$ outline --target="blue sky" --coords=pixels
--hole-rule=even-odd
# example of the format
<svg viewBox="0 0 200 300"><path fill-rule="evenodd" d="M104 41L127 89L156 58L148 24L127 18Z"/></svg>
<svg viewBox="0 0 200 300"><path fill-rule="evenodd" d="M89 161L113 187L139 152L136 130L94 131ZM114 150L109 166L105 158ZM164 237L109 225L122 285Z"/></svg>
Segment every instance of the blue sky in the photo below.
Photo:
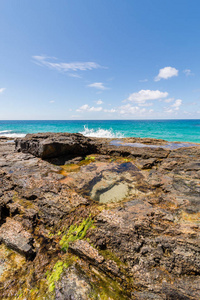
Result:
<svg viewBox="0 0 200 300"><path fill-rule="evenodd" d="M185 119L200 118L200 0L194 0L67 0L33 0L0 0L0 120L11 119L55 119Z"/></svg>

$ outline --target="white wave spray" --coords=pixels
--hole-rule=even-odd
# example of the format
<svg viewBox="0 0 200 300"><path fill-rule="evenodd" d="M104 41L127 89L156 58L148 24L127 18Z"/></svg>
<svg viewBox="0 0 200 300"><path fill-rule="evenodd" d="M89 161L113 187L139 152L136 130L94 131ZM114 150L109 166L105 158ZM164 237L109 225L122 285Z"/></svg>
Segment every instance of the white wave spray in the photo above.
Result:
<svg viewBox="0 0 200 300"><path fill-rule="evenodd" d="M0 136L5 137L11 138L24 137L26 136L26 134L18 133L16 133L11 130L2 130L4 131L0 131Z"/></svg>
<svg viewBox="0 0 200 300"><path fill-rule="evenodd" d="M114 133L112 129L103 129L99 128L95 130L96 129L89 129L85 124L84 126L84 130L81 132L79 132L85 136L90 137L108 138L123 138L123 134L119 132Z"/></svg>

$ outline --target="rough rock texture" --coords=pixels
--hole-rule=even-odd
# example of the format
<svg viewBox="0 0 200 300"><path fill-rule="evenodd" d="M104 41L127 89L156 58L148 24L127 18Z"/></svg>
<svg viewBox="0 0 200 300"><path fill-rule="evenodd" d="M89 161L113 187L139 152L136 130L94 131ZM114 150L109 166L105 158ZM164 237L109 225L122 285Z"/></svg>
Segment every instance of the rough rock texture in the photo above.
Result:
<svg viewBox="0 0 200 300"><path fill-rule="evenodd" d="M33 259L35 255L33 245L33 238L30 233L25 230L24 229L20 223L12 219L8 218L7 218L5 223L1 226L0 231L0 242L2 242L8 247L24 255L29 259Z"/></svg>
<svg viewBox="0 0 200 300"><path fill-rule="evenodd" d="M69 246L69 250L73 253L79 255L77 256L82 257L88 260L97 265L102 263L104 261L104 257L100 255L99 256L98 250L94 248L87 242L82 240L79 240L75 242L70 244Z"/></svg>
<svg viewBox="0 0 200 300"><path fill-rule="evenodd" d="M42 133L38 134L29 134L23 139L16 139L16 150L21 151L25 153L30 153L35 156L40 157L44 159L66 155L78 156L79 154L83 155L83 156L96 151L96 146L92 143L90 139L78 133L74 134L66 133Z"/></svg>
<svg viewBox="0 0 200 300"><path fill-rule="evenodd" d="M108 139L88 139L79 134L48 134L29 135L24 139L16 140L16 152L13 142L5 139L0 141L0 243L0 299L7 299L118 299L139 299L198 300L200 293L200 146L196 145L192 147L176 143L175 150L165 149L166 142L161 140L128 138L115 145ZM130 146L130 143L142 143L148 147ZM27 258L19 259L19 253ZM47 162L39 157L48 158Z"/></svg>

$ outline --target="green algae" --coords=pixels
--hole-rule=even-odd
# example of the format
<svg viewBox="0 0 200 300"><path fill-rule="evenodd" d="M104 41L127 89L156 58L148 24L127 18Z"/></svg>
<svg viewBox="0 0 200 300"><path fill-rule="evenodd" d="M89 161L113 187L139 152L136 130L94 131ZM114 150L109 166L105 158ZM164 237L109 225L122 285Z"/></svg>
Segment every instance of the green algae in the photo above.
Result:
<svg viewBox="0 0 200 300"><path fill-rule="evenodd" d="M125 262L124 264L119 258L119 257L116 256L115 253L111 252L111 251L107 249L105 250L99 250L100 254L107 260L113 260L119 267L121 266L125 266Z"/></svg>
<svg viewBox="0 0 200 300"><path fill-rule="evenodd" d="M21 209L25 208L27 209L32 208L36 207L35 206L32 201L19 197L18 193L16 192L14 192L14 194L12 198L12 199L14 203L18 203L19 204Z"/></svg>
<svg viewBox="0 0 200 300"><path fill-rule="evenodd" d="M95 161L95 157L93 156L88 156L84 159L87 161L90 160L91 161Z"/></svg>
<svg viewBox="0 0 200 300"><path fill-rule="evenodd" d="M47 277L48 284L49 288L48 287L49 291L49 292L53 292L55 288L55 283L60 279L62 272L63 274L63 269L68 267L68 264L62 261L58 261L54 266L52 272L50 273L46 273Z"/></svg>
<svg viewBox="0 0 200 300"><path fill-rule="evenodd" d="M93 222L93 221L90 216L88 218L83 220L79 225L71 225L66 235L63 235L63 236L59 244L60 244L62 250L65 252L67 251L70 242L75 242L76 240L80 240L84 238L86 236L88 229L92 226Z"/></svg>
<svg viewBox="0 0 200 300"><path fill-rule="evenodd" d="M54 297L47 295L49 294L48 290L47 281L46 279L41 279L38 283L37 281L37 286L33 288L27 288L27 286L20 289L17 294L16 294L14 299L22 300L26 299L37 300L47 300L54 299Z"/></svg>
<svg viewBox="0 0 200 300"><path fill-rule="evenodd" d="M93 291L89 294L90 298L88 299L97 300L126 300L130 299L123 287L115 280L98 271L94 268L92 270L93 272L91 286L92 284Z"/></svg>

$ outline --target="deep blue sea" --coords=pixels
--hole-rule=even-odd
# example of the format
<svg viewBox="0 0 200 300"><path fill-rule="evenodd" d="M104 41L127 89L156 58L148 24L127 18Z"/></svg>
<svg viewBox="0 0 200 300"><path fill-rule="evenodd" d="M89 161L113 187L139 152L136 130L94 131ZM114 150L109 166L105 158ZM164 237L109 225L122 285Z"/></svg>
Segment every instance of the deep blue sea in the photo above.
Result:
<svg viewBox="0 0 200 300"><path fill-rule="evenodd" d="M200 143L200 120L101 120L103 121L97 120L63 121L61 120L57 121L51 120L46 121L0 121L0 136L14 137L24 137L27 133L50 132L69 132L73 133L78 132L91 137L106 137L110 138L119 137L140 137L142 138L147 137L164 139L168 141L175 141L196 142Z"/></svg>

